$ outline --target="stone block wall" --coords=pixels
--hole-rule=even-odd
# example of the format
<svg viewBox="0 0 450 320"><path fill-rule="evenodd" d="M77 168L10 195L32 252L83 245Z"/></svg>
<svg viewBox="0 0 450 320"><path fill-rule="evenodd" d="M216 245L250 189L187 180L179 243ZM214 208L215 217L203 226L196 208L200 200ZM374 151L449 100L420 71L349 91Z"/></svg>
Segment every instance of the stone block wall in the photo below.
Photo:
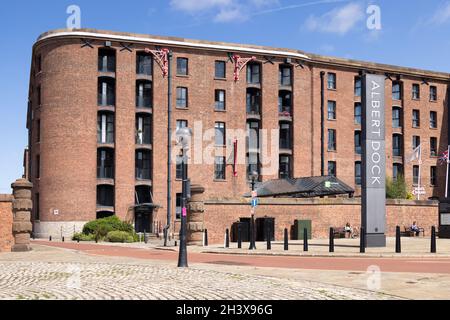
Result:
<svg viewBox="0 0 450 320"><path fill-rule="evenodd" d="M12 195L8 195L0 194L0 252L10 252L12 247L14 243L14 238L12 232L13 217L12 206L13 199Z"/></svg>

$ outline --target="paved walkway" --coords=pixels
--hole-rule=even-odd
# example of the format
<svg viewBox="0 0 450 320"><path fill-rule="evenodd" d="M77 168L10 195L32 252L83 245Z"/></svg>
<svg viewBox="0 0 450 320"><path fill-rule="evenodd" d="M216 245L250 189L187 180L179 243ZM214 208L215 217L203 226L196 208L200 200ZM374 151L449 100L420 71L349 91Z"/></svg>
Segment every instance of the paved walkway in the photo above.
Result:
<svg viewBox="0 0 450 320"><path fill-rule="evenodd" d="M191 267L187 269L176 268L173 263L169 263L158 260L139 260L122 256L107 256L112 249L107 247L94 249L92 245L79 246L77 251L33 244L34 251L27 253L0 253L0 299L32 299L55 300L73 299L92 300L133 299L160 300L216 299L235 300L262 300L319 299L323 300L336 299L397 299L397 297L378 292L351 288L287 277L266 276L213 268ZM91 255L102 251L105 255ZM72 246L65 243L65 247ZM164 257L165 252L160 252Z"/></svg>

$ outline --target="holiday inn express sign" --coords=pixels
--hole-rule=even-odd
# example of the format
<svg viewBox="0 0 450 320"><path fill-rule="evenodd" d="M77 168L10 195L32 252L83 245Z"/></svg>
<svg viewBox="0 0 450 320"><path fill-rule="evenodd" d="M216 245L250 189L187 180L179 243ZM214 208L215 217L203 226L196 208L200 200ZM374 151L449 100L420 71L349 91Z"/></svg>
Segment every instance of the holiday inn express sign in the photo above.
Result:
<svg viewBox="0 0 450 320"><path fill-rule="evenodd" d="M367 247L386 247L386 241L385 231L386 227L386 166L385 143L385 76L369 74L364 74L363 79L362 108L363 115L362 128L363 148L362 167L362 225L365 229Z"/></svg>

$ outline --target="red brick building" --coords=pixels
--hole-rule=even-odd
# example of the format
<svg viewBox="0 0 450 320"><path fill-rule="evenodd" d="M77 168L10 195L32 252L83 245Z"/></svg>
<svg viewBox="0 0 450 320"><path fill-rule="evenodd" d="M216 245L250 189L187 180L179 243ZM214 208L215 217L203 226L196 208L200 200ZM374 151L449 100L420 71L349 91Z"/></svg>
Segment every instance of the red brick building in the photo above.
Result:
<svg viewBox="0 0 450 320"><path fill-rule="evenodd" d="M189 125L197 142L192 151L189 172L192 182L205 187L205 198L237 198L249 191L248 171L259 170L261 181L281 178L335 175L360 193L361 163L361 88L360 75L366 72L386 75L386 131L387 173L394 178L403 172L410 190L418 181L417 162L406 163L415 145L423 145L421 183L427 193L422 199L443 196L445 181L445 168L438 165L438 157L447 147L447 115L449 74L309 54L296 50L110 32L84 29L51 31L40 36L33 49L27 126L29 130L28 172L33 185L34 212L33 217L35 234L42 237L79 230L86 221L113 214L136 223L137 231L149 230L166 223L168 179L168 76L163 74L165 48L172 52L172 128ZM176 225L182 183L177 178L177 165L172 158L171 173L171 189L172 225ZM268 139L275 138L276 146L265 148L238 134L239 130L245 133L250 128L268 130ZM238 162L234 166L234 157L230 155L236 141ZM241 64L240 80L235 81L235 68ZM160 209L138 206L150 202Z"/></svg>

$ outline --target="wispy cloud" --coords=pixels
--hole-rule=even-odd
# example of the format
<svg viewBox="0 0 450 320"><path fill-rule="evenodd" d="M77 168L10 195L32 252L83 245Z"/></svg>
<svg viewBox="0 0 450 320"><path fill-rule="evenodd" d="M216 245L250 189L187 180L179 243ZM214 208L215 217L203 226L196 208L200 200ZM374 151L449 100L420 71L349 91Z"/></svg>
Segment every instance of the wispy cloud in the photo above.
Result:
<svg viewBox="0 0 450 320"><path fill-rule="evenodd" d="M429 22L432 24L436 25L440 25L446 23L450 21L450 1L447 1L438 8Z"/></svg>
<svg viewBox="0 0 450 320"><path fill-rule="evenodd" d="M364 20L365 15L364 10L361 4L357 3L350 3L342 7L334 9L320 16L310 15L305 24L305 28L310 31L316 31L328 33L333 33L343 35L347 33L351 30L356 26L358 22Z"/></svg>

